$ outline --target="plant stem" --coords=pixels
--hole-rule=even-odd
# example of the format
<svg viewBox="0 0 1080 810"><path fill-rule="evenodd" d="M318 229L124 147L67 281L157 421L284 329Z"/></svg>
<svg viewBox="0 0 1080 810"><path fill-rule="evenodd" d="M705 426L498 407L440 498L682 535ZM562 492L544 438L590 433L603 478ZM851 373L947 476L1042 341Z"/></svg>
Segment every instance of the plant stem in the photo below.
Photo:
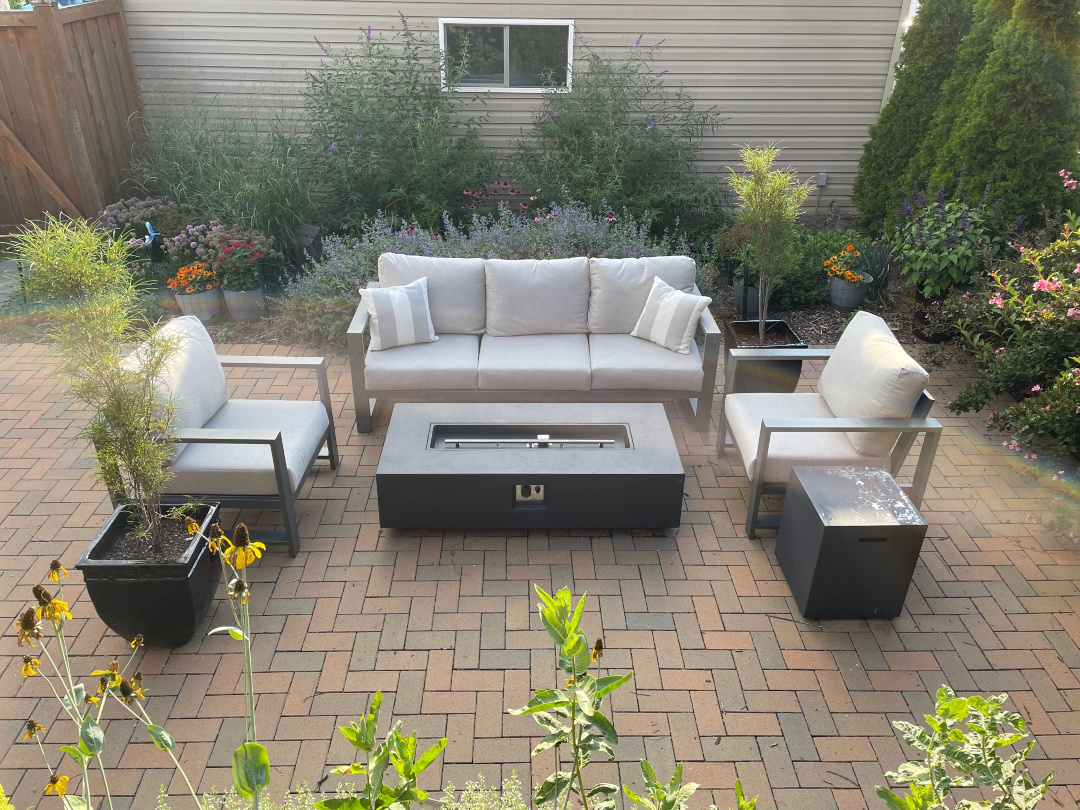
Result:
<svg viewBox="0 0 1080 810"><path fill-rule="evenodd" d="M172 749L165 749L174 763L176 769L182 777L196 805L197 810L202 810L202 805L183 767ZM151 719L142 704L137 704L141 718L125 704L125 708L138 719L142 719L148 726L153 724Z"/></svg>
<svg viewBox="0 0 1080 810"><path fill-rule="evenodd" d="M95 758L101 772L103 783L103 790L107 800L109 808L109 810L113 810L113 804L110 789L107 780L106 769L98 754Z"/></svg>

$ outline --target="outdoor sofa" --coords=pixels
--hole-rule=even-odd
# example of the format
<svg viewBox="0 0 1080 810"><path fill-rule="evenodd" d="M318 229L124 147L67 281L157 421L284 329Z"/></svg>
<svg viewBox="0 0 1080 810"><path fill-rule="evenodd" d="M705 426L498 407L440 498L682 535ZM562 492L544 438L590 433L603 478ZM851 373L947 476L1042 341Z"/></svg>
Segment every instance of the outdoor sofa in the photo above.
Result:
<svg viewBox="0 0 1080 810"><path fill-rule="evenodd" d="M642 314L656 278L684 293L697 294L695 262L684 256L619 259L582 257L552 260L501 260L477 258L437 258L385 253L378 259L378 279L368 289L405 286L425 278L430 318L437 340L381 349L372 349L369 308L362 301L347 332L358 433L371 432L375 400L449 402L594 402L655 401L667 398L689 398L699 432L708 429L722 335L706 305L699 315L694 335L703 346L690 339L686 355L631 334Z"/></svg>

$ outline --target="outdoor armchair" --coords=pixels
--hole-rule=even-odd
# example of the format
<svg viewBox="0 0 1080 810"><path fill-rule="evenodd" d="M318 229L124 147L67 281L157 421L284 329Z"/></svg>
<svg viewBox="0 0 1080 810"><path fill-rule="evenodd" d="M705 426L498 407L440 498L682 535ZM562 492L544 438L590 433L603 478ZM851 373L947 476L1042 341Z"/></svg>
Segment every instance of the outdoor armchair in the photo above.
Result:
<svg viewBox="0 0 1080 810"><path fill-rule="evenodd" d="M746 527L747 538L755 538L757 527L777 527L780 516L759 516L761 498L766 494L784 492L793 466L879 466L888 468L893 476L898 476L918 435L924 436L911 484L900 484L916 506L921 505L941 434L941 423L927 416L934 401L924 388L929 376L901 347L882 318L860 311L844 331L835 349L734 349L725 376L725 392L718 426L717 452L725 453L729 432L750 480ZM732 393L740 361L778 358L791 359L828 359L815 393Z"/></svg>

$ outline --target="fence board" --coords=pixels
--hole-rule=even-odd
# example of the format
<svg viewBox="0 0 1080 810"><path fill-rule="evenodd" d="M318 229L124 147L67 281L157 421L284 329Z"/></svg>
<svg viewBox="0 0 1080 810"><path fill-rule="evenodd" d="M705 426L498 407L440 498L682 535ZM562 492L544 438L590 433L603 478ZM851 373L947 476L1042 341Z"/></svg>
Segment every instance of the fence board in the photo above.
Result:
<svg viewBox="0 0 1080 810"><path fill-rule="evenodd" d="M33 11L0 13L0 122L8 127L0 141L0 234L46 212L94 216L102 204L116 200L124 189L137 129L131 122L141 120L142 103L120 0L98 0L64 8L57 7L54 0L38 0Z"/></svg>

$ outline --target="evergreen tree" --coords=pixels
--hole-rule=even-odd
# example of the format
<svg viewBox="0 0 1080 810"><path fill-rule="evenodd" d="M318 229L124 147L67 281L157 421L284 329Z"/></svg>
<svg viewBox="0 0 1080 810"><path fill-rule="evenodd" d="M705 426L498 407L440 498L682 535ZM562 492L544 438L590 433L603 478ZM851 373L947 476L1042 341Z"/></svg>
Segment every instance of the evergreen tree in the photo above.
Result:
<svg viewBox="0 0 1080 810"><path fill-rule="evenodd" d="M869 128L870 140L865 144L853 190L853 199L860 213L860 224L879 231L886 217L898 206L900 199L899 189L912 158L919 148L932 120L944 82L950 76L959 44L972 25L973 0L925 0L914 22L903 37L901 57L896 67L896 79L894 89L877 122Z"/></svg>
<svg viewBox="0 0 1080 810"><path fill-rule="evenodd" d="M976 0L973 26L958 48L952 73L942 86L940 99L929 130L918 152L910 163L904 184L908 189L917 184L933 188L946 187L951 193L956 176L932 176L933 171L957 121L960 112L992 50L994 35L1010 20L1014 0Z"/></svg>
<svg viewBox="0 0 1080 810"><path fill-rule="evenodd" d="M1065 203L1058 171L1077 168L1077 142L1080 135L1077 72L1080 25L1080 0L1017 0L1011 20L995 34L994 47L960 112L957 122L934 171L934 177L955 177L965 172L974 190L993 180L993 197L1002 201L1000 212L1008 223L1021 216L1029 220L1041 217L1044 207L1057 214Z"/></svg>

